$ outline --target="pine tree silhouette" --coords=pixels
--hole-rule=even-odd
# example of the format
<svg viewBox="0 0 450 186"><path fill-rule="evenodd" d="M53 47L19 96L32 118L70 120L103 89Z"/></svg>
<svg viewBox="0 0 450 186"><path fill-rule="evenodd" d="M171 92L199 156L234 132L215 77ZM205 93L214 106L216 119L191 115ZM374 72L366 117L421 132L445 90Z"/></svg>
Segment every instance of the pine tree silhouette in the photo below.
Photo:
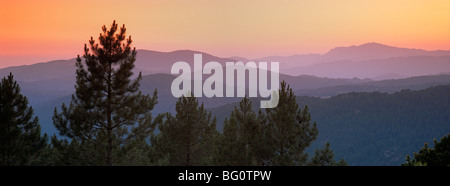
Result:
<svg viewBox="0 0 450 186"><path fill-rule="evenodd" d="M15 165L28 165L32 159L36 157L42 149L46 146L47 136L46 134L41 137L41 131L37 116L33 118L33 109L30 105L29 107L27 98L20 93L20 87L14 79L11 72L8 77L3 78L0 84L0 165L8 166Z"/></svg>
<svg viewBox="0 0 450 186"><path fill-rule="evenodd" d="M134 63L136 59L136 52L135 48L131 49L132 40L130 35L127 39L125 35L126 31L125 25L119 28L114 20L109 30L104 25L100 34L98 44L92 37L89 41L89 48L85 43L83 59L84 57L84 63L78 55L76 66L76 92L72 97L72 101L68 107L63 104L60 113L55 109L53 120L56 127L62 135L78 141L82 144L88 144L92 146L92 156L97 155L105 162L98 164L111 166L118 160L118 151L122 145L126 145L131 143L131 141L142 135L146 136L153 132L157 124L162 121L162 115L153 119L150 112L154 107L157 102L157 91L155 90L153 96L143 95L139 90L141 78L141 72L135 80L131 80L133 73Z"/></svg>

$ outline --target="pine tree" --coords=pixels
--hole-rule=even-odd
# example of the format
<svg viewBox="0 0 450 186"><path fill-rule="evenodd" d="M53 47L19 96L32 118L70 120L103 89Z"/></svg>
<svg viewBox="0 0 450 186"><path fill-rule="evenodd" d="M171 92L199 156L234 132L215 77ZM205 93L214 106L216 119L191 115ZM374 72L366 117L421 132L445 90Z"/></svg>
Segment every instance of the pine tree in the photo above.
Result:
<svg viewBox="0 0 450 186"><path fill-rule="evenodd" d="M296 101L295 96L291 88L283 81L281 84L281 88L279 91L279 103L277 107L269 109L266 109L267 125L265 130L267 142L271 149L270 157L266 160L268 165L284 166L287 165L305 165L307 162L307 155L304 151L318 135L318 132L316 123L311 124L311 119L308 107L306 105L302 110Z"/></svg>
<svg viewBox="0 0 450 186"><path fill-rule="evenodd" d="M103 165L98 162L102 162L98 159L102 157L91 153L92 149L87 149L93 146L88 144L83 144L76 140L69 141L66 139L58 139L55 134L51 138L51 143L45 147L44 151L39 158L38 165L45 166L76 166L99 165Z"/></svg>
<svg viewBox="0 0 450 186"><path fill-rule="evenodd" d="M147 166L152 165L151 162L151 158L148 156L150 151L150 145L146 142L148 141L148 137L144 136L139 136L141 137L136 138L129 143L121 147L118 155L122 157L118 163L117 161L117 165L128 166Z"/></svg>
<svg viewBox="0 0 450 186"><path fill-rule="evenodd" d="M56 107L53 119L54 124L59 131L61 135L77 141L81 144L91 146L87 149L94 149L93 151L84 153L91 153L91 156L101 156L102 161L101 164L110 166L119 161L120 147L128 144L137 137L142 136L147 136L153 132L157 123L162 121L162 117L159 116L153 119L150 112L154 107L157 102L157 92L155 91L152 97L148 95L143 95L139 90L140 81L142 78L140 72L136 79L132 81L131 78L133 74L134 63L136 59L136 52L135 48L131 49L132 40L130 35L127 40L125 35L126 31L125 24L118 30L118 26L114 20L109 31L104 25L100 34L98 43L91 37L89 43L89 47L85 44L83 57L85 62L78 56L76 66L76 91L69 106L62 104L62 112L58 113Z"/></svg>
<svg viewBox="0 0 450 186"><path fill-rule="evenodd" d="M244 154L242 150L244 149L244 145L241 140L240 142L238 128L235 117L230 115L230 119L225 118L224 123L223 134L218 135L216 140L216 144L213 160L214 158L214 165L225 166L238 166L246 164L246 159Z"/></svg>
<svg viewBox="0 0 450 186"><path fill-rule="evenodd" d="M256 115L252 109L251 101L246 96L239 104L239 108L235 107L235 108L230 115L230 118L225 120L224 124L223 135L221 135L220 141L218 147L218 152L216 156L216 164L230 166L243 166L256 165L260 162L257 154L259 146L258 143L261 139L260 133L261 133Z"/></svg>
<svg viewBox="0 0 450 186"><path fill-rule="evenodd" d="M271 130L269 130L269 125L267 115L261 110L259 110L258 113L257 117L258 129L259 129L255 137L257 139L255 145L253 149L255 156L256 154L257 165L261 166L268 165L272 165L271 161L273 157L274 153L274 149L271 141L272 135Z"/></svg>
<svg viewBox="0 0 450 186"><path fill-rule="evenodd" d="M14 79L11 72L8 77L4 77L0 83L0 165L6 166L15 165L28 165L32 159L37 157L39 152L46 146L47 138L46 133L42 138L41 135L40 127L37 116L33 118L33 110L31 106L28 106L28 99L20 93L20 87Z"/></svg>
<svg viewBox="0 0 450 186"><path fill-rule="evenodd" d="M169 113L166 114L167 117L164 123L159 126L160 133L152 141L152 145L156 154L160 155L160 158L155 160L157 164L166 162L170 165L192 166L197 165L210 165L212 162L212 151L214 144L214 139L217 134L215 117L211 120L211 113L205 110L203 103L199 106L197 99L193 95L189 97L181 96L176 103L176 115L174 116Z"/></svg>

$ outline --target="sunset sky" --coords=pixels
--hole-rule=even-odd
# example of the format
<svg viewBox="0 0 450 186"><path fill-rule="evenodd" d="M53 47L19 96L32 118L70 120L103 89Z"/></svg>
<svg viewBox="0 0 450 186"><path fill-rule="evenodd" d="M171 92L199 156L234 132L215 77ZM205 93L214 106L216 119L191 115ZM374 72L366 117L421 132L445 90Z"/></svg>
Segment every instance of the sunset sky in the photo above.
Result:
<svg viewBox="0 0 450 186"><path fill-rule="evenodd" d="M333 47L357 45L369 42L376 42L394 46L432 50L439 49L450 50L450 0L339 0L305 0L301 1L287 0L268 1L264 0L204 0L138 1L112 0L89 1L81 0L75 1L57 0L27 1L0 1L0 69L7 66L29 64L57 59L68 59L82 53L83 46L91 36L98 37L102 25L110 25L114 19L121 25L126 24L128 34L132 35L135 48L162 51L170 51L182 49L198 50L222 57L238 56L253 58L274 55L286 55L316 53L324 53Z"/></svg>

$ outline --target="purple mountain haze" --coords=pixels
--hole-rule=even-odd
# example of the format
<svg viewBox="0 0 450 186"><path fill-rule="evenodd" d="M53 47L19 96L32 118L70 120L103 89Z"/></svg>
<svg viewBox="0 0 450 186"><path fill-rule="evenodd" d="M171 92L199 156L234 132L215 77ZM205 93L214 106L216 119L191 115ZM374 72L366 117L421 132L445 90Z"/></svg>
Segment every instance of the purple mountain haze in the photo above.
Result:
<svg viewBox="0 0 450 186"><path fill-rule="evenodd" d="M450 51L429 51L417 49L408 49L388 46L376 43L369 43L358 46L337 47L322 55L316 54L285 56L273 56L249 60L245 58L239 57L224 58L197 51L189 50L179 50L171 52L162 52L147 50L138 50L135 72L140 72L144 75L159 73L164 73L169 74L173 63L180 61L188 62L192 68L194 54L200 53L203 54L203 64L211 61L215 61L220 63L241 61L245 63L250 61L259 62L280 62L280 73L295 76L306 74L315 76L335 78L363 78L386 79L445 73L450 72ZM3 76L13 72L17 80L28 82L61 78L66 79L73 76L75 71L74 59L68 60L60 60L30 65L11 67L0 69L0 75Z"/></svg>

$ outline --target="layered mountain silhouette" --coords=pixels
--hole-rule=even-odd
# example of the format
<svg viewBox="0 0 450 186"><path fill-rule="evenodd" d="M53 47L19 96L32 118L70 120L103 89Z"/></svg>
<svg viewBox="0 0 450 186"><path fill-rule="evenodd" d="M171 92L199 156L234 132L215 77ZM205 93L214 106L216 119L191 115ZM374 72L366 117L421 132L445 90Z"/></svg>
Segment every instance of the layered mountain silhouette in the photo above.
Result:
<svg viewBox="0 0 450 186"><path fill-rule="evenodd" d="M368 43L357 46L343 47L337 47L331 50L322 56L327 60L332 60L336 61L343 60L348 60L359 61L377 59L384 59L397 57L418 56L439 56L450 55L450 51L439 50L435 51L429 51L418 49L413 49L394 47L381 44L377 43Z"/></svg>
<svg viewBox="0 0 450 186"><path fill-rule="evenodd" d="M146 89L149 93L156 88L162 95L170 97L170 84L176 76L170 74L171 67L175 62L182 61L189 63L193 69L194 54L202 54L203 64L212 61L216 61L223 65L227 62L241 61L245 63L249 61L260 62L270 62L275 61L280 62L280 79L288 82L298 95L318 96L323 97L331 96L352 91L383 91L390 92L406 88L416 89L434 85L438 85L447 82L445 74L440 78L428 78L427 82L417 86L417 79L405 80L412 83L392 86L378 86L384 85L366 77L376 77L375 80L394 79L417 76L437 75L450 72L450 51L430 51L393 47L375 43L368 43L359 46L337 47L322 55L316 54L288 56L274 56L250 60L240 57L222 58L198 51L190 50L181 50L170 52L162 52L146 50L138 50L134 71L136 76L140 71L144 76L141 88ZM75 59L59 60L29 65L9 67L0 69L1 78L12 72L21 85L22 89L34 105L39 104L69 95L74 92L75 78ZM219 106L233 99L223 100L216 98L212 106ZM210 75L204 75L204 80Z"/></svg>
<svg viewBox="0 0 450 186"><path fill-rule="evenodd" d="M285 74L294 75L304 74L324 77L337 78L367 78L379 80L395 78L394 79L417 76L445 73L450 72L450 55L450 51L444 50L429 51L418 49L413 49L393 47L377 43L369 43L358 46L337 47L322 55L316 54L287 56L289 57L279 56L274 56L254 59L254 61L280 61L280 71Z"/></svg>
<svg viewBox="0 0 450 186"><path fill-rule="evenodd" d="M337 141L331 143L337 147L345 147L350 152L352 148L364 146L363 142L354 146L346 139L339 138L339 134L335 134L326 127L331 126L353 135L358 133L347 132L373 129L377 129L380 135L390 134L389 130L378 130L374 122L364 126L359 126L358 122L367 123L364 119L369 117L377 118L377 122L383 123L387 121L391 127L397 122L402 122L402 129L407 130L409 125L402 121L398 121L390 114L388 120L384 120L386 116L384 111L377 109L374 116L368 111L361 121L346 118L356 118L363 108L370 108L377 102L397 107L395 113L402 113L402 118L417 117L427 118L427 114L416 111L410 113L406 112L417 105L406 105L408 100L403 100L400 105L395 102L398 98L411 95L415 99L428 99L427 94L431 97L434 105L441 105L444 110L434 109L434 113L446 122L448 118L448 99L444 93L449 89L431 89L434 91L422 91L419 96L414 96L418 92L401 91L407 89L420 91L431 87L450 84L450 51L431 51L393 47L375 43L369 43L358 46L337 47L324 54L316 54L285 56L273 56L255 59L248 59L241 57L234 57L224 58L194 50L181 50L170 52L162 52L146 50L138 50L134 71L136 76L140 71L143 76L140 88L143 93L152 94L154 90L158 89L158 103L153 111L155 114L174 111L176 99L171 93L171 83L178 76L169 74L174 63L180 61L186 62L193 67L194 54L202 54L203 64L212 61L216 61L223 65L227 62L280 62L280 81L285 80L294 91L297 96L309 96L317 98L303 97L299 99L300 104L308 104L315 108L311 112L321 127L321 140L327 139ZM39 118L44 132L55 135L56 131L53 125L52 118L55 107L59 109L62 103L69 103L74 92L75 78L75 59L68 59L11 67L0 69L0 77L6 76L11 72L22 88L22 92L29 100ZM205 107L214 111L218 118L218 127L221 131L222 119L228 116L230 111L241 98L209 98L203 97L198 100L204 103ZM395 159L381 160L376 162L382 165L391 164L398 164L406 151L418 151L409 145L407 150L395 150ZM368 164L371 162L361 162L358 156L350 157L351 153L335 149L336 154L340 157L344 157L355 164ZM414 130L415 134L426 129L428 124L415 122L413 126L421 130ZM422 142L430 137L440 138L436 133L430 133L418 140ZM342 116L338 105L351 106ZM357 94L353 92L379 92L368 94ZM355 99L346 99L346 97L356 95ZM422 144L414 144L414 148L420 148ZM438 102L443 96L447 102ZM383 152L389 155L390 151L386 148ZM405 113L401 112L405 104ZM389 93L397 96L391 96L384 93ZM381 104L376 108L384 108ZM210 75L204 75L204 80ZM329 119L332 115L336 119ZM343 101L338 103L334 100Z"/></svg>
<svg viewBox="0 0 450 186"><path fill-rule="evenodd" d="M431 51L393 47L375 43L368 43L359 46L341 47L337 47L322 55L318 54L299 55L289 56L273 56L255 59L248 59L241 57L234 57L226 58L214 56L203 52L191 50L179 50L171 52L162 52L147 50L138 50L135 72L141 72L145 75L159 73L164 73L169 74L172 66L175 62L184 61L193 66L194 54L202 54L204 64L211 61L216 61L223 65L227 62L234 62L241 61L245 63L250 61L259 62L280 62L280 72L291 76L306 75L334 78L358 78L363 79L368 78L377 80L428 75L433 75L450 72L450 51L439 50L437 51ZM12 72L13 72L18 80L28 82L52 79L56 79L67 78L73 76L75 71L74 65L75 59L59 60L22 66L9 67L0 69L0 76Z"/></svg>
<svg viewBox="0 0 450 186"><path fill-rule="evenodd" d="M377 80L389 79L393 77L398 78L402 78L427 75L444 74L449 72L450 66L450 56L410 56L406 57L399 57L384 59L377 59L362 61L356 61L346 60L321 64L305 67L292 68L285 73L296 73L313 75L318 76L325 76L333 78L353 78L351 77L378 79Z"/></svg>

